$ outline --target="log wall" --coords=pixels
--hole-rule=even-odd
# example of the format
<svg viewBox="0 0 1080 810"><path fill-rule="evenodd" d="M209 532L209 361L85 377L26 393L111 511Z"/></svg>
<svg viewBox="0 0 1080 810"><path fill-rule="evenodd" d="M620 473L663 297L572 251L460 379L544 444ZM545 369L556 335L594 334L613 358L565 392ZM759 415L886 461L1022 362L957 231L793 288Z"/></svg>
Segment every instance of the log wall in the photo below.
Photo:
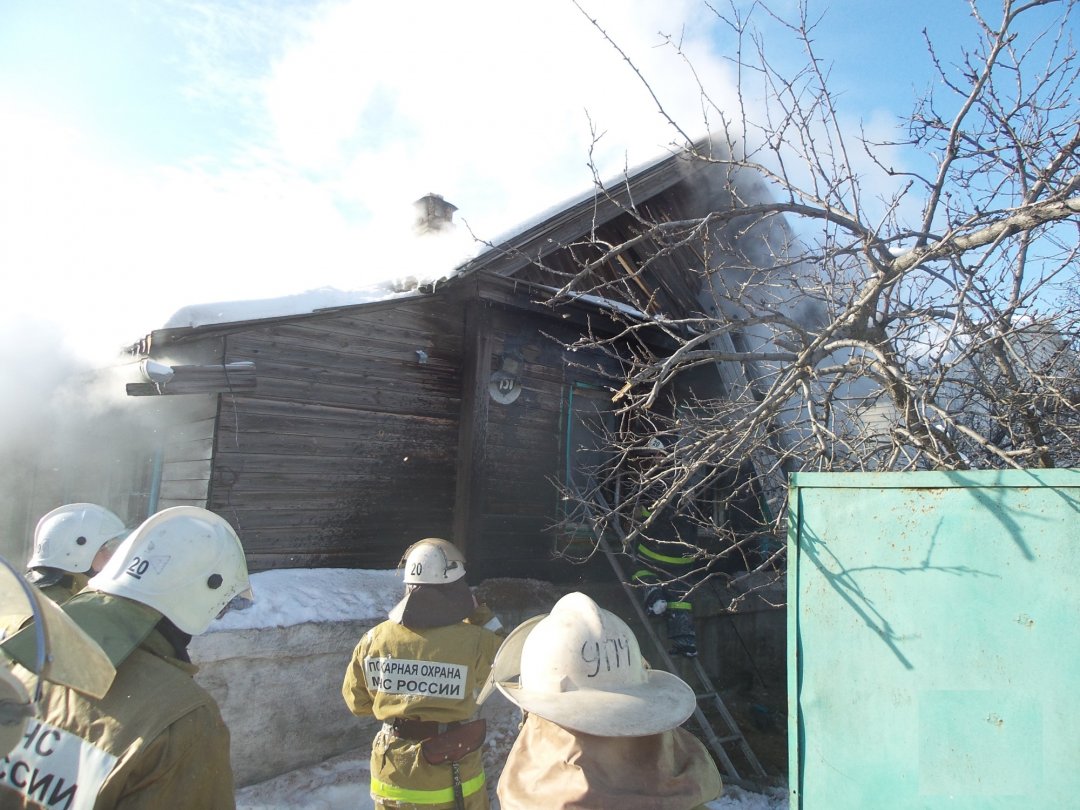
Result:
<svg viewBox="0 0 1080 810"><path fill-rule="evenodd" d="M226 362L249 360L256 364L257 390L220 398L209 508L229 519L242 536L252 570L281 567L394 567L406 545L424 536L446 535L451 521L459 401L460 323L435 299L392 307L358 307L342 313L303 318L235 332L226 338Z"/></svg>

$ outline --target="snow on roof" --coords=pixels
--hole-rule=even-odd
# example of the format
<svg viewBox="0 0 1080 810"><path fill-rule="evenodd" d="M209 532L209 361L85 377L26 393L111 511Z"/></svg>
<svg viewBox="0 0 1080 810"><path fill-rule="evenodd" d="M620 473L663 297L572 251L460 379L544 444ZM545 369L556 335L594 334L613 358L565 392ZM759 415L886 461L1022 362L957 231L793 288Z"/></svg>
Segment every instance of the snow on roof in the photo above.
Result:
<svg viewBox="0 0 1080 810"><path fill-rule="evenodd" d="M423 282L434 282L465 272L478 260L490 254L500 255L505 244L567 211L595 199L600 188L617 190L628 182L680 154L670 151L650 161L627 169L601 186L597 186L547 209L489 242L481 242L465 229L453 229L437 238L399 238L391 241L398 253L394 260L397 267L412 268L413 273L423 275ZM163 328L193 328L307 314L325 309L367 304L413 293L419 276L414 275L407 280L383 281L355 290L342 290L328 286L300 293L264 299L224 301L184 306L170 317Z"/></svg>
<svg viewBox="0 0 1080 810"><path fill-rule="evenodd" d="M351 621L369 619L381 621L397 601L403 596L404 588L400 570L327 569L281 569L255 573L250 578L255 604L242 610L232 610L211 624L207 632L289 626L310 622Z"/></svg>
<svg viewBox="0 0 1080 810"><path fill-rule="evenodd" d="M635 307L619 301L592 294L567 291L562 294L570 300L585 302L603 308L622 313L638 320L663 320L662 317L652 316ZM546 290L554 294L560 291L555 287L546 285L536 284L535 288Z"/></svg>
<svg viewBox="0 0 1080 810"><path fill-rule="evenodd" d="M496 246L506 243L568 210L594 200L604 189L615 191L637 176L675 157L681 156L683 152L675 150L669 150L652 159L624 169L605 181L597 180L591 188L566 199L543 210L529 219L516 225L493 240L492 244Z"/></svg>
<svg viewBox="0 0 1080 810"><path fill-rule="evenodd" d="M324 287L292 295L263 299L228 301L185 306L172 315L163 328L199 327L214 324L239 322L315 312L322 309L342 307L375 302L411 294L411 290L400 291L390 282L383 282L356 290L345 291L330 287Z"/></svg>

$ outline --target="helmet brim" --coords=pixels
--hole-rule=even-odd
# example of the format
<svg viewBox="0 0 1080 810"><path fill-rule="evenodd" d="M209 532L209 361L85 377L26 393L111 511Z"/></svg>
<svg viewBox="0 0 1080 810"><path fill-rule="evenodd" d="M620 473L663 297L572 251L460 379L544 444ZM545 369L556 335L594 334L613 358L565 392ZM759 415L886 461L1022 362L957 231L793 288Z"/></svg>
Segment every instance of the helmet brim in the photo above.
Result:
<svg viewBox="0 0 1080 810"><path fill-rule="evenodd" d="M32 566L28 568L26 575L27 581L39 588L44 588L57 584L70 573L61 569L47 566Z"/></svg>
<svg viewBox="0 0 1080 810"><path fill-rule="evenodd" d="M483 704L496 689L499 682L511 682L520 674L520 661L524 643L529 634L536 625L549 614L544 613L531 618L521 623L509 633L500 646L495 656L489 676L477 698L477 704Z"/></svg>
<svg viewBox="0 0 1080 810"><path fill-rule="evenodd" d="M542 692L523 688L515 682L499 681L495 685L510 701L524 710L570 730L598 736L619 737L645 736L660 733L679 726L691 716L696 706L696 697L690 687L677 676L658 670L647 670L645 683L613 690L581 689L559 692Z"/></svg>

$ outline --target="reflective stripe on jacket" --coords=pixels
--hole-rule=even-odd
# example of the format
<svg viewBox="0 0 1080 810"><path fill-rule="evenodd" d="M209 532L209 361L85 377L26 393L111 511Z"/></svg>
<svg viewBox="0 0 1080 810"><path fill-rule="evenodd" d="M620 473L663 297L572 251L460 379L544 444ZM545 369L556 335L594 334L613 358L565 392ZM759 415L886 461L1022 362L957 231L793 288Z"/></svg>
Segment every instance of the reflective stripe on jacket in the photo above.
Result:
<svg viewBox="0 0 1080 810"><path fill-rule="evenodd" d="M697 557L692 554L681 556L676 556L665 554L653 549L643 543L638 543L637 548L638 554L655 562L670 566L687 566L692 565L697 561Z"/></svg>
<svg viewBox="0 0 1080 810"><path fill-rule="evenodd" d="M370 794L383 807L422 807L426 810L449 810L455 806L452 785L452 771L450 765L431 765L423 759L420 742L402 739L382 729L376 736L372 746ZM489 806L481 749L466 755L458 764L466 810L486 810Z"/></svg>

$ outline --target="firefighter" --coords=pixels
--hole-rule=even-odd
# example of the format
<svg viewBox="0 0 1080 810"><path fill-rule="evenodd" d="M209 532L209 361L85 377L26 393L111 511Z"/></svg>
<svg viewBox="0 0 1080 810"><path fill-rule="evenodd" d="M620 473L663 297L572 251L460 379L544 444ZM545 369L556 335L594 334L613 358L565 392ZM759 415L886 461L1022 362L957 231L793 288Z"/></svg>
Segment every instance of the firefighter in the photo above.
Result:
<svg viewBox="0 0 1080 810"><path fill-rule="evenodd" d="M490 682L524 712L525 719L507 759L496 790L502 810L554 810L589 807L628 810L690 810L716 798L722 790L719 772L709 752L697 738L679 726L693 713L697 699L690 687L675 675L647 668L634 635L623 620L601 608L587 595L574 592L561 598L549 614L529 619L507 637L494 664Z"/></svg>
<svg viewBox="0 0 1080 810"><path fill-rule="evenodd" d="M490 806L481 756L485 733L484 721L472 719L477 711L477 693L487 678L502 636L490 610L478 605L466 582L465 558L453 544L438 538L426 538L412 545L403 557L405 596L389 613L389 619L372 628L358 642L345 676L341 693L350 710L358 716L372 715L383 724L372 744L370 793L376 808L405 808L484 810Z"/></svg>
<svg viewBox="0 0 1080 810"><path fill-rule="evenodd" d="M244 551L237 536L225 519L204 509L181 505L154 514L127 537L100 573L91 578L86 589L63 604L63 611L103 648L115 668L115 677L99 698L42 678L38 720L0 768L0 806L24 808L63 806L58 800L67 794L72 807L143 809L212 810L235 807L228 732L214 699L194 681L187 646L192 636L202 633L235 597L250 595ZM28 684L34 677L34 628L31 624L0 646L16 663L12 671Z"/></svg>
<svg viewBox="0 0 1080 810"><path fill-rule="evenodd" d="M25 579L6 559L0 556L0 611L6 614L27 614L42 631L35 634L33 653L37 669L45 679L67 684L86 694L104 695L115 676L115 669L99 645L87 637L62 610ZM41 696L37 688L29 688L8 668L0 665L0 758L6 757L21 743L34 736L39 708L34 698Z"/></svg>
<svg viewBox="0 0 1080 810"><path fill-rule="evenodd" d="M692 517L680 513L672 501L660 506L657 501L666 488L658 482L639 493L634 506L634 521L649 524L641 530L634 548L635 566L631 581L642 588L642 597L646 611L655 616L666 616L667 633L671 646L669 653L686 657L697 657L697 647L691 591L700 578L704 568L698 542L698 525ZM653 438L647 444L645 462L662 456L666 449L661 439Z"/></svg>
<svg viewBox="0 0 1080 810"><path fill-rule="evenodd" d="M35 530L33 554L27 564L27 579L55 602L62 603L86 586L89 577L101 570L127 530L123 522L116 514L99 505L87 503L74 503L61 506L49 512L40 519Z"/></svg>

